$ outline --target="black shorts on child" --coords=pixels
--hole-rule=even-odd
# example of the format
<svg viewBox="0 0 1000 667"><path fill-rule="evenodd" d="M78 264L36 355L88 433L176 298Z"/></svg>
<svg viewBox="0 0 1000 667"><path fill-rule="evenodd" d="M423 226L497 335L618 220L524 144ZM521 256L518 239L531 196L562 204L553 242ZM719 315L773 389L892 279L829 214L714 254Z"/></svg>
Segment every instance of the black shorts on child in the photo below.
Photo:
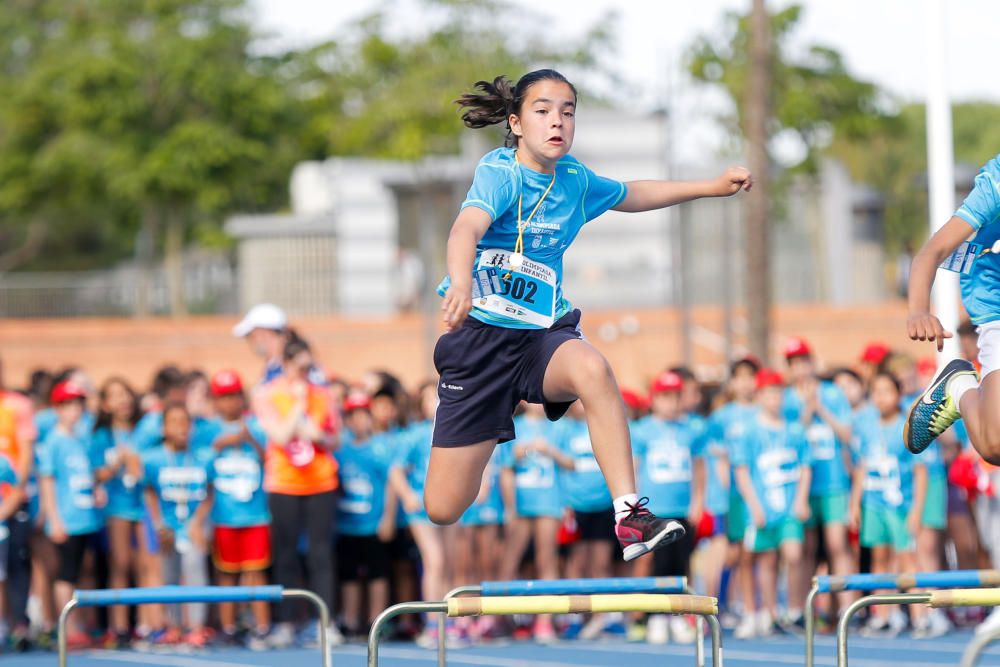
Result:
<svg viewBox="0 0 1000 667"><path fill-rule="evenodd" d="M544 405L547 417L554 422L565 414L573 402L550 403L545 401L543 390L544 375L549 362L558 347L565 342L582 338L579 328L580 310L574 310L561 317L549 329L512 329L486 324L469 317L458 331L441 335L434 350L434 363L440 377L438 391L440 401L435 418L433 445L447 447L470 445L493 439L504 442L515 439L513 413L520 400Z"/></svg>
<svg viewBox="0 0 1000 667"><path fill-rule="evenodd" d="M339 580L347 583L366 579L370 581L388 576L389 562L389 547L374 535L353 536L341 534L337 538L336 550L338 574Z"/></svg>

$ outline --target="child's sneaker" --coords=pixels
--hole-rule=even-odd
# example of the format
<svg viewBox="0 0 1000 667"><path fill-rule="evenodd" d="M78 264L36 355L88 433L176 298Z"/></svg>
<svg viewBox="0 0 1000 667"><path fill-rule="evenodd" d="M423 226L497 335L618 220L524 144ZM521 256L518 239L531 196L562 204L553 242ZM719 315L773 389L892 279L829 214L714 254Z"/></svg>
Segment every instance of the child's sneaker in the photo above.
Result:
<svg viewBox="0 0 1000 667"><path fill-rule="evenodd" d="M533 628L533 633L535 641L541 644L552 644L558 639L551 619L547 616L539 616L535 622Z"/></svg>
<svg viewBox="0 0 1000 667"><path fill-rule="evenodd" d="M203 649L211 642L212 634L209 629L202 627L190 630L184 638L184 643L189 646L196 649Z"/></svg>
<svg viewBox="0 0 1000 667"><path fill-rule="evenodd" d="M651 644L658 645L667 644L669 640L669 617L663 614L655 614L650 616L647 621L646 641Z"/></svg>
<svg viewBox="0 0 1000 667"><path fill-rule="evenodd" d="M267 630L259 629L254 629L249 633L246 641L246 645L249 650L257 652L269 650L270 646L268 639L268 634Z"/></svg>
<svg viewBox="0 0 1000 667"><path fill-rule="evenodd" d="M734 630L734 637L738 639L751 639L757 637L757 625L754 613L746 613L742 618Z"/></svg>
<svg viewBox="0 0 1000 667"><path fill-rule="evenodd" d="M893 638L899 634L900 630L894 627L888 618L873 616L860 632L860 635L867 638Z"/></svg>
<svg viewBox="0 0 1000 667"><path fill-rule="evenodd" d="M282 649L288 648L294 645L296 641L295 629L291 623L279 623L269 635L268 640L271 648Z"/></svg>
<svg viewBox="0 0 1000 667"><path fill-rule="evenodd" d="M630 561L644 554L671 543L683 536L685 531L682 525L676 521L658 518L645 507L650 500L644 496L634 505L628 504L629 512L616 521L616 534L622 548L625 561Z"/></svg>
<svg viewBox="0 0 1000 667"><path fill-rule="evenodd" d="M595 613L587 623L583 627L578 638L585 640L591 640L596 639L602 635L608 623L608 619L605 613Z"/></svg>
<svg viewBox="0 0 1000 667"><path fill-rule="evenodd" d="M627 626L626 641L631 643L642 642L647 639L647 628L646 624L639 622L634 622Z"/></svg>
<svg viewBox="0 0 1000 667"><path fill-rule="evenodd" d="M696 630L688 616L670 616L669 621L670 633L672 641L679 644L693 644L697 637Z"/></svg>
<svg viewBox="0 0 1000 667"><path fill-rule="evenodd" d="M942 433L960 418L959 407L951 397L949 386L955 379L965 376L977 379L975 368L970 362L962 359L956 359L947 364L938 374L927 390L914 402L909 411L907 420L904 426L904 440L909 450L915 454L921 453Z"/></svg>

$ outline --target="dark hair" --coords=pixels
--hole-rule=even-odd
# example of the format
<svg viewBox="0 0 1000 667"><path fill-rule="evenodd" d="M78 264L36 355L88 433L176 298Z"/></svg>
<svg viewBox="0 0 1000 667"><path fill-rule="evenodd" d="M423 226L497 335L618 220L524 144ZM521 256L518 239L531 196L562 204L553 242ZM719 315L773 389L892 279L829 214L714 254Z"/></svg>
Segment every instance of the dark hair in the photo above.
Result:
<svg viewBox="0 0 1000 667"><path fill-rule="evenodd" d="M156 373L153 379L151 389L152 393L159 397L160 399L164 399L171 390L185 385L185 377L181 370L173 365L168 365L160 368Z"/></svg>
<svg viewBox="0 0 1000 667"><path fill-rule="evenodd" d="M184 381L185 386L189 386L194 383L200 380L208 381L208 376L202 369L194 369L185 374Z"/></svg>
<svg viewBox="0 0 1000 667"><path fill-rule="evenodd" d="M558 81L567 84L573 92L574 100L578 95L576 88L558 71L551 69L541 69L524 74L515 85L504 75L497 76L492 82L481 80L476 82L473 87L481 92L464 94L454 102L463 108L462 119L467 127L477 129L505 122L507 129L505 145L516 146L518 139L511 131L509 120L511 114L520 114L526 93L534 84L544 80Z"/></svg>
<svg viewBox="0 0 1000 667"><path fill-rule="evenodd" d="M188 418L190 421L190 413L185 403L173 402L164 406L161 416L162 418L162 422L164 424L169 413L177 411L183 412Z"/></svg>
<svg viewBox="0 0 1000 667"><path fill-rule="evenodd" d="M862 382L861 377L853 369L846 367L842 367L834 370L831 375L831 378L835 379L837 377L845 374L851 377L860 384Z"/></svg>
<svg viewBox="0 0 1000 667"><path fill-rule="evenodd" d="M111 385L116 384L120 384L131 397L132 411L129 417L129 423L133 427L137 424L142 415L140 404L140 397L134 389L123 377L117 376L112 376L104 381L99 390L99 397L101 405L98 410L98 415L94 425L93 431L96 432L102 429L111 429L113 416L103 408L103 403L106 399L107 394Z"/></svg>
<svg viewBox="0 0 1000 667"><path fill-rule="evenodd" d="M303 339L297 336L292 336L284 346L283 354L283 358L285 361L289 361L293 359L302 352L311 352L311 349L308 343Z"/></svg>
<svg viewBox="0 0 1000 667"><path fill-rule="evenodd" d="M890 381L900 396L902 396L902 386L898 378L892 373L882 370L884 371L878 371L872 378L872 385L877 378L885 378Z"/></svg>
<svg viewBox="0 0 1000 667"><path fill-rule="evenodd" d="M44 369L37 369L31 372L29 380L29 385L26 393L39 404L48 404L51 390L54 386L52 373Z"/></svg>
<svg viewBox="0 0 1000 667"><path fill-rule="evenodd" d="M753 357L743 357L732 362L730 366L730 377L734 376L739 369L745 367L749 368L754 376L760 369L760 364Z"/></svg>
<svg viewBox="0 0 1000 667"><path fill-rule="evenodd" d="M678 375L683 379L685 383L690 382L697 382L697 378L693 372L688 366L678 365L668 369L669 371Z"/></svg>

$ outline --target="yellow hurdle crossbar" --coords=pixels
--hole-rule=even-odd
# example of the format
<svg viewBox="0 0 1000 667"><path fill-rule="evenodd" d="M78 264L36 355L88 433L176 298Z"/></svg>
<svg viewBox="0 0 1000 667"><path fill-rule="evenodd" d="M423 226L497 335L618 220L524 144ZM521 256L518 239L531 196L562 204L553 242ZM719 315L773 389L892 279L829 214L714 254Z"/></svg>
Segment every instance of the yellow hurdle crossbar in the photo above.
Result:
<svg viewBox="0 0 1000 667"><path fill-rule="evenodd" d="M984 589L956 589L931 591L929 605L935 608L943 608L961 606L1000 606L1000 588L988 588Z"/></svg>
<svg viewBox="0 0 1000 667"><path fill-rule="evenodd" d="M704 596L669 594L608 594L600 595L490 597L456 597L448 600L447 616L454 617L489 615L546 614L612 612L638 612L705 615L718 613L717 599Z"/></svg>

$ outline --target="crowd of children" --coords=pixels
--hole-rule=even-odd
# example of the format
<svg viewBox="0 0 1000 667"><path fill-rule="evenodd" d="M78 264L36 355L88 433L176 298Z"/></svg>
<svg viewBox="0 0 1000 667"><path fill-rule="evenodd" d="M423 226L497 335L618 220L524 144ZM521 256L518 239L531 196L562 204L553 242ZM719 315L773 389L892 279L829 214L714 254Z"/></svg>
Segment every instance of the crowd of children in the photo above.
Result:
<svg viewBox="0 0 1000 667"><path fill-rule="evenodd" d="M936 369L878 345L869 345L856 366L819 376L807 341L792 338L785 348L786 368L767 368L751 357L735 361L723 386L701 386L686 368L656 373L647 392L625 391L640 495L654 499L649 510L685 526L684 538L646 558L624 564L614 530L612 500L595 457L579 402L558 422L547 421L542 406L523 404L515 421L517 439L497 446L475 502L455 526L435 526L424 511L423 494L438 392L435 380L408 392L390 373L373 372L355 384L323 377L308 345L281 325L280 346L253 342L269 361L264 380L252 387L231 370L206 374L164 367L144 394L119 377L107 378L96 391L81 369L34 373L24 393L0 387L0 572L3 576L3 633L15 650L51 645L56 613L78 587L280 583L312 589L334 609L338 624L322 629L333 642L362 635L376 615L395 600L440 599L450 587L492 579L688 575L698 591L719 597L736 637L799 631L809 579L819 571L837 574L987 567L994 552L991 469L972 454L959 427L916 457L907 451L902 435L906 408ZM252 650L317 642L315 625L297 605L254 605L117 607L78 614L68 639L73 647L245 644ZM481 641L506 633L541 641L618 632L654 643L695 641L694 621L681 617L598 615L588 618L572 615L510 626L489 618L462 620L447 628L451 641ZM966 618L913 608L913 636L936 637ZM899 633L909 623L902 613L883 606L872 613L860 631L875 637ZM395 631L428 646L436 644L435 625L404 616ZM852 598L846 592L820 610L828 624Z"/></svg>

